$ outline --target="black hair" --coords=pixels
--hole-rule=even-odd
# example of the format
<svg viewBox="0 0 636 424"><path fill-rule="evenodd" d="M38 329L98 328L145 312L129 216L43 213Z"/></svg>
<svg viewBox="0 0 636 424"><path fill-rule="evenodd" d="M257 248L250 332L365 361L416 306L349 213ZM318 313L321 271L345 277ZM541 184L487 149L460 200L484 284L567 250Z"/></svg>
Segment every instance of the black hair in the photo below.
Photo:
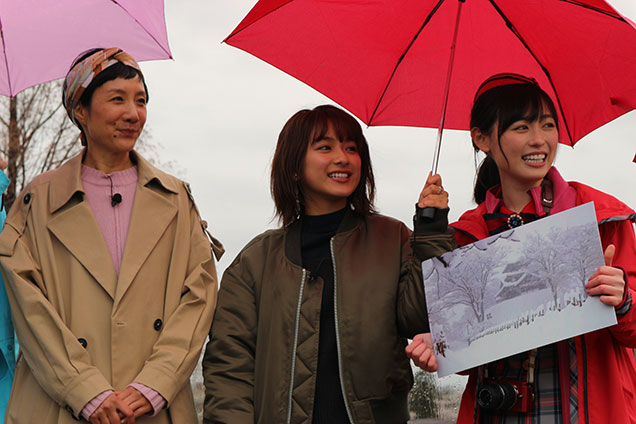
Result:
<svg viewBox="0 0 636 424"><path fill-rule="evenodd" d="M132 79L138 76L143 85L146 97L146 103L149 99L149 95L147 86L143 74L133 67L117 62L98 74L85 89L80 97L79 104L86 108L89 108L95 90L107 82L119 78ZM70 68L71 70L79 63L99 51L105 50L102 48L93 48L83 53L75 59ZM67 88L65 79L63 86L62 95L64 99ZM82 140L83 145L85 138L84 130L78 122L78 125L83 135Z"/></svg>
<svg viewBox="0 0 636 424"><path fill-rule="evenodd" d="M537 84L516 84L496 87L485 92L476 99L471 110L470 129L477 128L486 136L491 136L493 131L497 130L497 141L501 150L500 137L515 121L524 120L535 123L544 113L544 107L546 107L558 126L556 109L550 97ZM479 167L473 193L475 202L481 203L485 200L487 191L500 183L500 175L496 163L488 154ZM473 141L473 146L476 153L480 150Z"/></svg>

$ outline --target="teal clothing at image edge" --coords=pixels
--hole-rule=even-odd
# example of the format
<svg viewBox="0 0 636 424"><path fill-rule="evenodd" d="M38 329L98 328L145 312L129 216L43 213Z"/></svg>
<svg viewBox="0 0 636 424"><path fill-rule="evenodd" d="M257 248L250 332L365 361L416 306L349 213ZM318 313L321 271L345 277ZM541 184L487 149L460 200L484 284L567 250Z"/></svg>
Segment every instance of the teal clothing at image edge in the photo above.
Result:
<svg viewBox="0 0 636 424"><path fill-rule="evenodd" d="M0 377L0 422L4 424L4 418L8 402L14 374L14 370L18 349L17 340L14 333L9 304L3 281L0 274ZM9 178L0 170L0 193L4 193L9 184ZM6 218L6 211L2 203L0 213L0 229L3 225Z"/></svg>

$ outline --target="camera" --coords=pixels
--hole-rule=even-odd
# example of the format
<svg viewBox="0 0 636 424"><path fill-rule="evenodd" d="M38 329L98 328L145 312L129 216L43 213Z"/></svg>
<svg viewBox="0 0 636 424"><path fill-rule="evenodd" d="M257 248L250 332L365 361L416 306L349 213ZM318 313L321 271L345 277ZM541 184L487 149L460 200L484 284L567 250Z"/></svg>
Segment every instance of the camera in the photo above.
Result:
<svg viewBox="0 0 636 424"><path fill-rule="evenodd" d="M478 386L477 391L477 402L480 407L486 410L506 410L525 413L533 410L534 397L534 393L532 384L520 381L501 379L491 379Z"/></svg>

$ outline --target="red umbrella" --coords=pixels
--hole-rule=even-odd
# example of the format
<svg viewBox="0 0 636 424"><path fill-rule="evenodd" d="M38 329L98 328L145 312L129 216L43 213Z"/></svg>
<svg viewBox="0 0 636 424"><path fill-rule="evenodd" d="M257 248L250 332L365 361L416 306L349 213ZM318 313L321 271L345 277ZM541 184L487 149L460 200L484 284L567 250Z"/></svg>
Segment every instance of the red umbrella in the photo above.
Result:
<svg viewBox="0 0 636 424"><path fill-rule="evenodd" d="M226 43L245 50L308 84L346 108L368 125L391 125L435 127L444 128L469 130L469 115L474 93L481 82L491 75L503 72L513 72L535 78L553 99L559 114L561 142L572 146L584 135L636 107L636 26L601 0L266 0L260 0L227 39Z"/></svg>

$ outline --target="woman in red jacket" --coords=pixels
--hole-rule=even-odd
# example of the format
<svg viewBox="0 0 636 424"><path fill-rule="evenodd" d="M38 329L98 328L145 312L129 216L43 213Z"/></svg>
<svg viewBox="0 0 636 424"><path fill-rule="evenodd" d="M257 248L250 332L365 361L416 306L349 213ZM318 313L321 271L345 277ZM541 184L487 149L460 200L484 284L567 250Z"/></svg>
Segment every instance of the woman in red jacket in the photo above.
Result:
<svg viewBox="0 0 636 424"><path fill-rule="evenodd" d="M513 74L500 74L487 79L478 90L471 113L471 137L475 149L487 155L479 170L474 191L477 208L464 213L457 223L451 224L458 245L465 245L516 226L594 200L606 264L591 276L586 286L588 295L600 297L600 301L615 308L618 324L613 326L509 357L469 370L469 379L462 398L458 419L458 423L636 423L636 369L633 350L636 346L636 312L632 306L636 281L636 252L633 223L636 218L634 211L615 198L580 183L566 182L553 166L559 136L556 110L550 98L533 79ZM493 408L477 395L482 385L502 378L523 382L534 381L529 387L535 398L524 408ZM417 365L428 371L435 371L438 366L427 335L418 335L407 348L407 353ZM433 195L437 190L430 188L431 200L421 199L420 207L440 200Z"/></svg>

